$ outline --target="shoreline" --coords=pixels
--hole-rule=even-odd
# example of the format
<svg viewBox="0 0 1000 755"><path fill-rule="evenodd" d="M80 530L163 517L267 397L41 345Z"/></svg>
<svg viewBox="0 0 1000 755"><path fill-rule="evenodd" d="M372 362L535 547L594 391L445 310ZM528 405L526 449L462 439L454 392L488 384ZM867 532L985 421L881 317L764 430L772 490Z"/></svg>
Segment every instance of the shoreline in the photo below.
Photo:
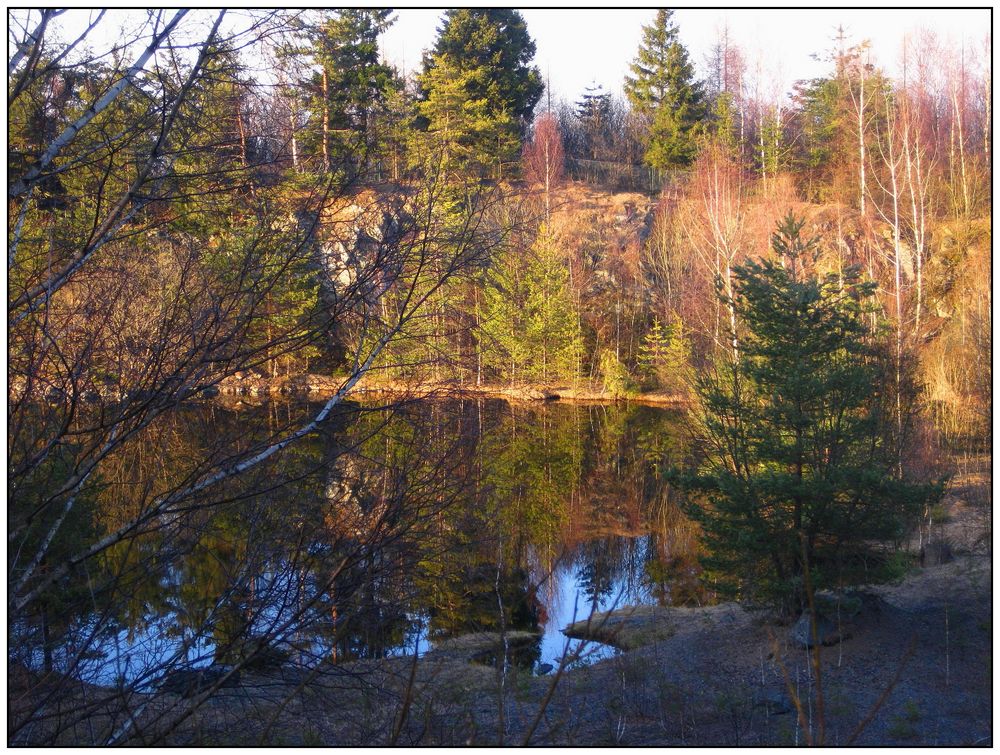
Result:
<svg viewBox="0 0 1000 755"><path fill-rule="evenodd" d="M348 397L376 398L382 396L409 398L492 398L515 402L535 403L552 401L577 404L600 404L623 403L665 407L683 407L690 404L690 399L684 395L655 392L614 395L603 390L580 386L556 385L530 385L466 384L451 382L410 382L391 380L363 379L347 393ZM344 379L315 374L304 374L275 378L238 374L222 381L218 386L218 393L229 396L282 396L323 399L333 396L341 387Z"/></svg>

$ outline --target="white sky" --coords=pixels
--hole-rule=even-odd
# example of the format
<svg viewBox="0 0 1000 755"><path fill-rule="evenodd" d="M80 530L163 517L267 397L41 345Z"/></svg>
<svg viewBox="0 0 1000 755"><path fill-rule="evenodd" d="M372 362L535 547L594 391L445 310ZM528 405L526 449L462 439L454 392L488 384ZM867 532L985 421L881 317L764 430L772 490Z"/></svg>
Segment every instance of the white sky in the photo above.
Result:
<svg viewBox="0 0 1000 755"><path fill-rule="evenodd" d="M728 22L731 40L743 48L750 67L762 56L766 78L775 80L780 92L787 92L795 80L827 74L830 65L812 60L811 55L829 51L836 26L842 23L853 41L870 40L876 61L894 74L904 34L922 27L934 30L941 38L980 49L984 38L992 32L990 9L897 9L866 10L771 9L767 10L680 8L674 13L681 39L702 75L705 57L723 23ZM521 10L537 49L535 60L544 77L548 71L554 94L574 100L593 79L612 92L619 92L630 62L634 59L641 37L641 27L654 19L656 9L527 9ZM432 46L443 10L397 8L397 21L383 37L383 51L390 62L410 72L419 66L422 50Z"/></svg>
<svg viewBox="0 0 1000 755"><path fill-rule="evenodd" d="M764 78L778 95L789 91L794 81L828 74L830 64L813 60L812 55L830 51L835 27L842 23L853 41L871 40L874 60L891 74L895 74L904 34L925 27L956 47L964 43L981 57L984 39L993 32L990 9L853 9L849 10L809 9L709 9L679 8L673 16L693 62L704 76L704 59L723 23L728 23L731 41L743 48L750 71L762 61ZM536 43L535 63L550 79L554 95L575 101L592 80L609 91L619 93L630 62L635 58L641 37L641 27L654 19L656 9L522 8L529 32ZM432 47L443 10L396 8L396 22L382 38L383 53L390 62L411 72L419 67L422 50ZM145 10L112 10L91 40L99 49L125 36L116 31L123 25L134 28L145 16ZM84 27L91 12L76 10L59 17L55 34L68 38ZM215 14L198 10L182 23L198 38L203 35ZM247 23L248 13L236 9L229 14L227 25L236 28ZM257 78L268 80L270 71L260 70ZM266 61L256 61L266 70Z"/></svg>

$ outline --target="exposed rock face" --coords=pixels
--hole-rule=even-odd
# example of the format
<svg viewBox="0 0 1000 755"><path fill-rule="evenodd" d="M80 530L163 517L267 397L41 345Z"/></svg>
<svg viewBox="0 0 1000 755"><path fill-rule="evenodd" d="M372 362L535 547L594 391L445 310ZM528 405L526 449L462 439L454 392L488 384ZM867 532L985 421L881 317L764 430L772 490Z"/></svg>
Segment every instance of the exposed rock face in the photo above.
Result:
<svg viewBox="0 0 1000 755"><path fill-rule="evenodd" d="M312 245L316 268L320 271L320 303L325 311L333 315L327 328L327 349L335 366L344 363L346 351L342 323L345 311L374 304L396 280L401 271L403 255L399 254L413 219L405 204L405 197L378 194L372 191L364 191L344 202L324 208ZM301 228L311 227L312 218L304 215L297 219Z"/></svg>
<svg viewBox="0 0 1000 755"><path fill-rule="evenodd" d="M813 602L816 613L816 637L820 645L830 646L851 638L854 633L854 624L862 614L875 614L879 609L879 600L874 596L856 592L836 593L823 591L816 594ZM790 632L790 639L802 648L814 648L811 615L807 609L799 618Z"/></svg>
<svg viewBox="0 0 1000 755"><path fill-rule="evenodd" d="M816 619L816 637L819 645L828 646L836 644L851 637L851 631L843 624L839 625L819 614ZM791 631L791 639L799 646L805 648L811 648L815 645L812 632L811 614L807 611L801 615Z"/></svg>
<svg viewBox="0 0 1000 755"><path fill-rule="evenodd" d="M392 253L402 242L408 222L412 220L400 202L374 196L366 204L352 204L336 212L329 223L324 223L323 237L319 243L320 263L328 283L328 293L336 298L342 296L345 290L361 281L366 303L372 303L390 284L393 270L398 273L397 256Z"/></svg>

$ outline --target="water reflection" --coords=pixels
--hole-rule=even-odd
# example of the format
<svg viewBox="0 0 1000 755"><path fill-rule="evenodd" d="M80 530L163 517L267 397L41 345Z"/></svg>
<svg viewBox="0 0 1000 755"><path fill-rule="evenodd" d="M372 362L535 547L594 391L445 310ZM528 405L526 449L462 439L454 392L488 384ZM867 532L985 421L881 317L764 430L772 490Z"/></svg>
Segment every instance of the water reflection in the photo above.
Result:
<svg viewBox="0 0 1000 755"><path fill-rule="evenodd" d="M498 401L423 401L387 411L353 405L326 424L322 431L213 493L213 499L192 501L132 540L110 549L92 569L69 576L39 602L41 610L10 625L11 660L37 670L54 670L103 685L152 686L172 668L236 663L258 671L290 663L341 662L428 650L452 638L477 632L533 632L539 639L520 645L513 661L525 666L556 665L566 646L560 629L595 610L647 603L691 604L711 599L698 581L695 534L653 464L685 455L678 414L648 407L540 405L514 406ZM59 547L69 550L108 531L135 514L156 495L198 475L198 460L241 452L294 424L309 407L273 403L258 407L193 406L179 418L155 425L120 456L87 494L81 520ZM496 662L496 653L485 652L476 660Z"/></svg>

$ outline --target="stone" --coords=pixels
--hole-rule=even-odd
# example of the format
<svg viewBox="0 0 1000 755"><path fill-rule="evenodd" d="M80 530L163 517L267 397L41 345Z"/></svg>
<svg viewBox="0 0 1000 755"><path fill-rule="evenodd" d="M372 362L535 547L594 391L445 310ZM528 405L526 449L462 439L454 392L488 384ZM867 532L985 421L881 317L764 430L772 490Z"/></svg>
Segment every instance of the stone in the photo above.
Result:
<svg viewBox="0 0 1000 755"><path fill-rule="evenodd" d="M232 670L232 666L216 665L211 665L205 668L189 669L178 669L167 673L159 683L159 690L180 695L184 697L192 697L214 686ZM222 688L239 686L240 675L237 670L221 684Z"/></svg>
<svg viewBox="0 0 1000 755"><path fill-rule="evenodd" d="M921 567L925 567L937 566L949 563L954 560L954 555L950 545L947 541L941 540L937 540L925 544L921 547L919 559Z"/></svg>
<svg viewBox="0 0 1000 755"><path fill-rule="evenodd" d="M756 700L756 706L764 708L767 715L781 715L790 713L794 711L794 706L788 695L785 692L774 690L763 692Z"/></svg>
<svg viewBox="0 0 1000 755"><path fill-rule="evenodd" d="M247 670L264 671L271 671L279 669L291 658L293 650L289 643L283 641L269 642L264 638L253 638L249 639L243 649L244 660L243 665Z"/></svg>
<svg viewBox="0 0 1000 755"><path fill-rule="evenodd" d="M816 634L820 645L827 646L834 645L851 637L849 629L842 621L839 625L819 613L816 622ZM804 648L810 648L814 646L810 614L805 610L794 625L790 633L792 641Z"/></svg>

